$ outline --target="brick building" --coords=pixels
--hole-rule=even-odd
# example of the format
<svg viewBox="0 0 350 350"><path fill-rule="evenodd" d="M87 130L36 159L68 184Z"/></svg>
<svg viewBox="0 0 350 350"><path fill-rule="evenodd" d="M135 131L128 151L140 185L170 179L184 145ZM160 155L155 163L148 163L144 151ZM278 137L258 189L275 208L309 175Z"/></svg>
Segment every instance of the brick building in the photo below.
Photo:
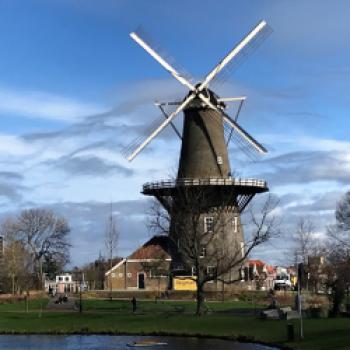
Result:
<svg viewBox="0 0 350 350"><path fill-rule="evenodd" d="M168 289L169 283L169 271L171 259L168 236L160 235L153 237L129 256L118 263L105 273L105 289L120 290L154 290L163 291Z"/></svg>

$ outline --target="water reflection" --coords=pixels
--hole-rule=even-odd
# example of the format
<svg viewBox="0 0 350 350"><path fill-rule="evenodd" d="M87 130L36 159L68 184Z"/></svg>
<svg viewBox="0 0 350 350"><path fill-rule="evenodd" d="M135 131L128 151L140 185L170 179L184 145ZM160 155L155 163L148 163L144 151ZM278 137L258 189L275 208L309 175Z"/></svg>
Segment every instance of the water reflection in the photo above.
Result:
<svg viewBox="0 0 350 350"><path fill-rule="evenodd" d="M139 349L136 347L134 348L127 345L143 339L155 339L159 341L169 343L165 346L144 347L143 349L174 350L228 350L273 350L274 348L264 346L256 344L237 343L223 340L194 338L168 337L152 337L130 336L113 336L87 335L81 336L77 335L71 336L31 335L26 336L16 335L2 335L0 338L0 349L3 350L77 350L110 350Z"/></svg>

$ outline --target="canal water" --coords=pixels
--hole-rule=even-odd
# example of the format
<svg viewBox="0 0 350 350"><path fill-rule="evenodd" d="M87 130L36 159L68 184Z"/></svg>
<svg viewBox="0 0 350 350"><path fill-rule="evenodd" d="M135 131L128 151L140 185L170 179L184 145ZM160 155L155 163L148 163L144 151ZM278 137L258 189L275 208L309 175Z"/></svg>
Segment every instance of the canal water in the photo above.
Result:
<svg viewBox="0 0 350 350"><path fill-rule="evenodd" d="M149 346L142 349L177 350L269 350L277 349L257 344L240 343L224 340L197 338L167 337L119 336L97 335L74 335L70 336L36 335L0 335L0 349L3 350L92 350L111 350L138 349L138 347L131 347L127 345L136 342L141 342L147 340L153 340L167 343L167 345Z"/></svg>

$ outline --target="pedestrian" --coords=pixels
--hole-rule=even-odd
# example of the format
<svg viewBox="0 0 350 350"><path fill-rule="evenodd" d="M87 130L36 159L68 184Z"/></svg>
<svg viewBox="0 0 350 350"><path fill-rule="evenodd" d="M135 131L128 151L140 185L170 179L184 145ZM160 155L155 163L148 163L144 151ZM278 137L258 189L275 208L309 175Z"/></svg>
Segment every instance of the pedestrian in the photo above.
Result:
<svg viewBox="0 0 350 350"><path fill-rule="evenodd" d="M268 295L270 299L270 306L269 304L268 309L276 309L277 307L277 302L274 291L273 289L270 289Z"/></svg>
<svg viewBox="0 0 350 350"><path fill-rule="evenodd" d="M137 302L135 297L134 295L131 301L132 305L132 312L135 313L137 308Z"/></svg>

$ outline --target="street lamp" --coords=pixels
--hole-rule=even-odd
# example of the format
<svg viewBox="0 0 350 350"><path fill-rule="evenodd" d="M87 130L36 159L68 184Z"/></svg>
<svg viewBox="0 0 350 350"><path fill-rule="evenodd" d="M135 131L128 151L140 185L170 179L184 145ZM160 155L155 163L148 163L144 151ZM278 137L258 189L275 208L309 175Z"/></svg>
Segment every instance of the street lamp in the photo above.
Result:
<svg viewBox="0 0 350 350"><path fill-rule="evenodd" d="M83 273L84 272L80 271L80 279L79 296L79 313L82 313L82 297L83 281Z"/></svg>
<svg viewBox="0 0 350 350"><path fill-rule="evenodd" d="M302 308L301 289L301 281L303 269L303 265L300 261L299 263L299 256L300 252L297 252L296 258L297 270L297 277L298 289L297 293L298 299L298 308L300 324L300 338L303 339L304 337L303 323L302 312Z"/></svg>

